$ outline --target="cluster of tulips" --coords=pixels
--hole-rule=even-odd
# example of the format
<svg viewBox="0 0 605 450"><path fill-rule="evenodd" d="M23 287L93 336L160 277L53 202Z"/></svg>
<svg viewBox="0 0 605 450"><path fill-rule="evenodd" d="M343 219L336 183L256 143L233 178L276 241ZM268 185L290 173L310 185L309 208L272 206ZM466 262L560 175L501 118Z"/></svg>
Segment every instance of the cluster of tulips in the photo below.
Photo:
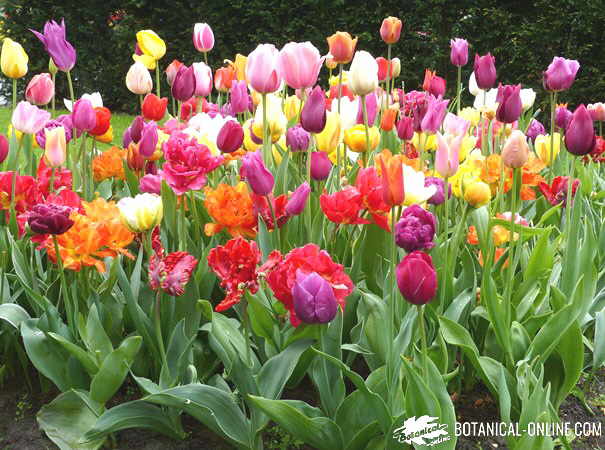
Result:
<svg viewBox="0 0 605 450"><path fill-rule="evenodd" d="M537 93L518 85L498 85L495 56L476 54L467 89L461 77L469 61L469 42L453 38L450 59L459 75L449 100L446 80L427 68L421 88L406 91L398 80L403 62L392 56L402 33L402 20L388 16L379 29L388 57L373 57L346 31L327 37L329 52L325 56L310 42L289 42L280 51L272 44L260 44L247 56L239 54L213 71L209 62L216 41L209 24L195 24L192 41L205 60L188 65L176 60L162 68L167 44L152 30L139 31L125 83L141 104L136 116L115 146L110 112L98 92L77 96L70 75L77 53L66 39L65 23L47 22L42 33L33 31L50 55L49 73L35 74L25 89L25 101L17 101L17 82L27 74L28 56L19 44L5 37L0 67L14 85L12 121L6 136L0 136L0 233L12 262L0 271L0 301L6 284L22 315L21 332L27 354L36 368L68 395L81 386L37 354L31 330L42 329L48 342L82 365L91 382L87 395L100 406L77 441L102 444L108 434L140 422L119 422L119 412L103 408L130 371L145 396L133 411L146 401L164 406L166 411L182 408L239 448L262 448L261 431L270 418L316 448L386 448L402 417L443 414L453 408L448 393L477 378L498 396L510 393L506 420L525 411L527 398L515 393L513 377L531 376L534 393L548 384L534 364L543 364L549 353L538 344L555 329L562 338L577 317L582 358L582 333L604 333L605 321L593 330L600 303L587 290L599 278L579 271L593 260L577 250L579 241L603 242L601 237L579 232L582 214L602 224L601 164L605 159L605 104L578 105L573 111L556 101L573 85L580 63L557 56L543 73L543 86L550 100L549 131L539 120L541 110L533 111ZM308 374L318 390L322 409L278 399L288 380L295 385ZM68 449L57 431L60 410L54 401L38 418L50 439ZM55 115L55 81L62 71L69 84L68 114ZM109 348L106 360L85 356L97 347L88 327L104 326ZM378 424L348 422L339 413L357 401ZM114 383L101 378L107 360L120 351L111 363L127 366ZM183 438L177 414L169 413L161 432ZM238 431L222 422L232 407L248 429ZM359 357L372 373L365 381L348 367ZM195 399L212 413L193 412L187 401L202 387L209 390ZM570 392L583 364L560 388L549 385L555 396ZM239 402L214 391L235 385L243 397ZM358 388L356 400L345 399L344 375ZM461 94L466 88L475 99L472 107L461 105ZM304 430L318 427L320 417L330 425L314 437ZM565 254L563 276L553 256L558 248ZM569 315L567 327L560 321L544 321L562 311ZM581 292L587 300L583 307L565 301ZM544 396L549 415L561 402ZM256 381L253 389L237 377L247 373ZM213 378L218 369L221 360L228 381ZM210 393L227 404L204 404ZM325 66L329 87L317 83ZM50 318L67 323L58 332ZM161 97L161 84L170 86L169 96ZM103 384L112 385L107 396L98 392ZM519 440L516 448L528 448L528 441ZM440 444L453 449L456 439ZM433 398L433 388L447 396ZM115 351L111 345L128 336Z"/></svg>

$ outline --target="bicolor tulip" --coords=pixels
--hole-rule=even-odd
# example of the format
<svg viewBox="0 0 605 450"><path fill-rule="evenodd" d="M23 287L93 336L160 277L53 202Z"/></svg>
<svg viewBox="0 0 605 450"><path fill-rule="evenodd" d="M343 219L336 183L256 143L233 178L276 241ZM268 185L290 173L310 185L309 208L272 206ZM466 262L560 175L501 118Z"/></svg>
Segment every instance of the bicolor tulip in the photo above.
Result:
<svg viewBox="0 0 605 450"><path fill-rule="evenodd" d="M164 97L160 98L152 93L148 93L145 97L143 101L142 108L142 114L145 119L149 120L158 121L162 120L165 115L167 107L168 98Z"/></svg>
<svg viewBox="0 0 605 450"><path fill-rule="evenodd" d="M499 85L496 101L498 104L496 115L497 120L504 123L512 123L519 119L522 111L522 103L520 95L521 85Z"/></svg>
<svg viewBox="0 0 605 450"><path fill-rule="evenodd" d="M45 160L49 166L54 168L59 167L65 162L66 156L66 143L65 130L62 126L57 127L45 130L45 149L44 156Z"/></svg>
<svg viewBox="0 0 605 450"><path fill-rule="evenodd" d="M384 19L381 25L380 30L380 35L383 41L388 44L394 44L399 41L402 28L402 21L398 18L390 16Z"/></svg>
<svg viewBox="0 0 605 450"><path fill-rule="evenodd" d="M137 95L145 95L152 91L153 85L152 79L148 69L141 62L134 62L129 69L126 76L126 85L130 92Z"/></svg>
<svg viewBox="0 0 605 450"><path fill-rule="evenodd" d="M543 72L543 85L546 90L556 92L566 90L572 86L580 66L579 62L576 60L571 60L560 57L554 57L552 61L545 72Z"/></svg>
<svg viewBox="0 0 605 450"><path fill-rule="evenodd" d="M171 87L171 92L174 98L179 101L184 102L190 99L194 95L196 88L196 81L195 70L193 66L188 67L184 65L180 67Z"/></svg>
<svg viewBox="0 0 605 450"><path fill-rule="evenodd" d="M327 179L329 175L332 168L332 164L326 153L322 151L316 151L311 154L311 177L317 181L321 181Z"/></svg>
<svg viewBox="0 0 605 450"><path fill-rule="evenodd" d="M8 38L4 38L0 58L0 64L3 74L7 77L13 79L17 79L26 75L28 70L28 55L20 44Z"/></svg>
<svg viewBox="0 0 605 450"><path fill-rule="evenodd" d="M219 150L225 153L231 153L241 148L244 140L244 130L240 123L234 120L227 120L220 130L217 137L217 146Z"/></svg>
<svg viewBox="0 0 605 450"><path fill-rule="evenodd" d="M600 102L599 103L589 104L587 108L591 115L594 121L598 121L602 122L605 121L605 104Z"/></svg>
<svg viewBox="0 0 605 450"><path fill-rule="evenodd" d="M42 129L51 116L49 112L42 110L26 101L20 101L17 105L12 115L11 122L13 127L17 130L25 134L35 134Z"/></svg>
<svg viewBox="0 0 605 450"><path fill-rule="evenodd" d="M290 216L294 216L298 215L302 213L307 203L307 201L311 191L309 184L305 181L294 191L288 200L286 204L285 209L286 213Z"/></svg>
<svg viewBox="0 0 605 450"><path fill-rule="evenodd" d="M72 207L51 203L34 205L27 214L27 220L30 230L37 234L43 234L60 235L65 233L74 225L74 221L69 218L72 211Z"/></svg>
<svg viewBox="0 0 605 450"><path fill-rule="evenodd" d="M195 86L194 95L197 96L207 97L212 91L213 83L213 79L212 72L211 68L201 61L197 63L193 63L192 65L195 78Z"/></svg>
<svg viewBox="0 0 605 450"><path fill-rule="evenodd" d="M193 36L193 43L195 48L200 52L209 52L214 47L215 41L214 35L212 30L210 26L206 23L197 23L194 25Z"/></svg>
<svg viewBox="0 0 605 450"><path fill-rule="evenodd" d="M431 257L426 253L419 251L413 251L404 257L404 259L397 265L396 272L397 285L404 299L415 305L424 305L431 301L435 296L437 289L437 275L433 265Z"/></svg>
<svg viewBox="0 0 605 450"><path fill-rule="evenodd" d="M256 91L262 94L274 92L278 90L282 81L280 76L278 64L279 52L273 44L259 44L256 49L249 54L246 65L246 74L248 78L250 86Z"/></svg>
<svg viewBox="0 0 605 450"><path fill-rule="evenodd" d="M352 62L349 73L349 85L352 91L357 95L364 96L373 92L378 88L378 65L375 58L369 53L365 51L357 51Z"/></svg>
<svg viewBox="0 0 605 450"><path fill-rule="evenodd" d="M326 115L326 105L324 92L320 86L316 86L312 91L304 105L301 112L300 123L303 128L310 133L320 133L325 128L327 116Z"/></svg>
<svg viewBox="0 0 605 450"><path fill-rule="evenodd" d="M450 177L456 174L459 164L459 152L464 138L464 134L456 135L448 135L444 136L438 132L437 133L438 146L435 159L435 168L442 177Z"/></svg>
<svg viewBox="0 0 605 450"><path fill-rule="evenodd" d="M134 197L126 197L121 199L117 204L120 214L120 218L123 223L131 232L138 233L151 230L160 224L163 216L163 209L162 198L158 195L147 193L139 194Z"/></svg>
<svg viewBox="0 0 605 450"><path fill-rule="evenodd" d="M464 39L458 38L450 40L450 49L451 47L450 56L450 60L453 65L458 67L462 67L468 63L468 42Z"/></svg>
<svg viewBox="0 0 605 450"><path fill-rule="evenodd" d="M430 71L429 69L425 69L425 75L423 85L423 90L437 97L444 95L446 90L446 80L443 78L436 75L436 71Z"/></svg>
<svg viewBox="0 0 605 450"><path fill-rule="evenodd" d="M225 66L227 67L222 67L216 70L214 78L214 86L218 92L228 92L232 85L233 80L236 79L236 73L234 69L229 66Z"/></svg>
<svg viewBox="0 0 605 450"><path fill-rule="evenodd" d="M512 131L511 135L506 140L501 153L502 161L505 166L511 168L521 168L527 161L529 157L529 148L526 137L523 132L517 129Z"/></svg>
<svg viewBox="0 0 605 450"><path fill-rule="evenodd" d="M403 174L402 159L400 155L385 157L385 153L382 153L379 159L381 174L383 201L391 208L395 206L400 205L404 202L405 196L405 188Z"/></svg>
<svg viewBox="0 0 605 450"><path fill-rule="evenodd" d="M377 57L376 60L378 67L378 78L379 82L384 82L387 78L387 74L390 68L390 74L388 78L391 80L395 77L395 66L392 59L390 63L388 62L390 61L383 57ZM399 71L400 69L400 62L399 64Z"/></svg>
<svg viewBox="0 0 605 450"><path fill-rule="evenodd" d="M492 88L497 78L497 75L495 65L495 57L490 54L492 53L488 53L482 57L476 53L474 63L474 72L477 85L479 88L484 90Z"/></svg>
<svg viewBox="0 0 605 450"><path fill-rule="evenodd" d="M287 85L293 89L301 89L313 87L317 82L319 72L323 63L324 58L320 56L319 50L313 44L309 42L298 43L294 42L290 42L283 47L279 53L278 62L279 73Z"/></svg>
<svg viewBox="0 0 605 450"><path fill-rule="evenodd" d="M358 38L353 39L348 32L342 32L338 31L326 39L329 47L329 52L335 63L342 64L349 63L352 59L355 51Z"/></svg>
<svg viewBox="0 0 605 450"><path fill-rule="evenodd" d="M71 115L74 128L81 131L89 131L96 127L96 113L90 100L82 98L77 100L73 106Z"/></svg>
<svg viewBox="0 0 605 450"><path fill-rule="evenodd" d="M25 93L26 100L31 103L37 105L47 105L55 95L55 87L50 74L48 73L43 73L34 76L30 81L27 86Z"/></svg>
<svg viewBox="0 0 605 450"><path fill-rule="evenodd" d="M242 179L246 180L255 194L263 196L270 194L273 189L274 183L274 176L266 167L260 152L248 152L242 159L241 173Z"/></svg>
<svg viewBox="0 0 605 450"><path fill-rule="evenodd" d="M143 30L136 33L136 37L138 45L142 52L146 55L150 56L157 61L161 59L165 55L166 51L166 44L154 31L150 30Z"/></svg>
<svg viewBox="0 0 605 450"><path fill-rule="evenodd" d="M564 139L567 150L574 155L584 155L590 153L594 146L596 137L595 135L592 117L584 105L582 103L574 112L566 130Z"/></svg>
<svg viewBox="0 0 605 450"><path fill-rule="evenodd" d="M59 70L66 72L70 71L74 66L76 62L76 52L74 48L66 39L66 27L63 18L60 25L53 20L45 22L43 33L31 30L44 45L46 50Z"/></svg>
<svg viewBox="0 0 605 450"><path fill-rule="evenodd" d="M434 186L436 190L434 194L426 201L430 204L437 205L444 203L445 199L445 190L444 181L442 178L434 177L425 177L425 187L429 187ZM451 198L452 193L452 189L451 184L448 184L448 198Z"/></svg>

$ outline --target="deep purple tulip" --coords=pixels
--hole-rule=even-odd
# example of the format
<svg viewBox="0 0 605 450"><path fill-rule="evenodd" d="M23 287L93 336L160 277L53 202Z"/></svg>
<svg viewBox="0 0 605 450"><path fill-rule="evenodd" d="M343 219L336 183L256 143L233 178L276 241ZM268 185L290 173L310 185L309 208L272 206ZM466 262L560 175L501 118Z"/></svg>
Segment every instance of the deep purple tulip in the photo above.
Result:
<svg viewBox="0 0 605 450"><path fill-rule="evenodd" d="M139 191L145 193L151 193L159 195L161 194L161 184L162 178L160 175L148 174L144 176L139 180Z"/></svg>
<svg viewBox="0 0 605 450"><path fill-rule="evenodd" d="M405 209L400 219L395 226L395 241L398 246L404 249L408 252L424 249L429 249L434 247L434 238L436 227L436 220L434 214L415 204Z"/></svg>
<svg viewBox="0 0 605 450"><path fill-rule="evenodd" d="M497 120L504 123L512 123L519 119L522 111L522 104L520 95L521 85L499 85L496 101L498 102L498 107L496 113Z"/></svg>
<svg viewBox="0 0 605 450"><path fill-rule="evenodd" d="M561 105L556 107L555 112L555 123L557 127L563 130L566 130L572 117L572 112L568 109L566 105Z"/></svg>
<svg viewBox="0 0 605 450"><path fill-rule="evenodd" d="M298 215L302 213L305 207L311 190L308 182L304 182L294 191L288 200L285 207L286 212L289 216L293 216Z"/></svg>
<svg viewBox="0 0 605 450"><path fill-rule="evenodd" d="M460 67L466 65L468 61L468 43L465 39L457 38L450 41L450 45L451 49L450 56L451 63L455 66Z"/></svg>
<svg viewBox="0 0 605 450"><path fill-rule="evenodd" d="M129 145L132 141L131 133L131 129L129 126L125 131L123 135L122 144L123 144L122 147L124 148L128 148Z"/></svg>
<svg viewBox="0 0 605 450"><path fill-rule="evenodd" d="M31 230L37 234L46 234L59 235L65 233L73 226L74 222L69 218L72 208L66 206L53 204L36 204L28 213L28 223Z"/></svg>
<svg viewBox="0 0 605 450"><path fill-rule="evenodd" d="M447 107L449 103L449 100L444 100L440 97L435 97L430 95L428 102L426 111L420 125L423 132L436 133L441 126L447 112Z"/></svg>
<svg viewBox="0 0 605 450"><path fill-rule="evenodd" d="M96 114L91 102L87 99L78 99L73 106L71 116L73 127L80 131L89 131L95 128L96 124Z"/></svg>
<svg viewBox="0 0 605 450"><path fill-rule="evenodd" d="M145 122L143 116L136 116L133 120L129 128L130 130L130 136L133 143L139 143L142 136L143 130L145 126Z"/></svg>
<svg viewBox="0 0 605 450"><path fill-rule="evenodd" d="M72 135L72 129L64 124L63 122L57 119L48 121L42 129L35 134L35 138L37 143L41 149L45 149L46 139L46 134L45 129L53 129L59 127L63 127L65 131L66 142L70 142Z"/></svg>
<svg viewBox="0 0 605 450"><path fill-rule="evenodd" d="M329 323L337 314L338 304L332 288L329 282L315 272L306 274L299 269L296 270L296 281L292 289L292 294L294 305L294 309L298 318L303 322L311 324L318 323Z"/></svg>
<svg viewBox="0 0 605 450"><path fill-rule="evenodd" d="M297 125L288 129L286 135L286 143L290 150L294 152L303 151L307 151L310 141L310 134L304 129L299 125Z"/></svg>
<svg viewBox="0 0 605 450"><path fill-rule="evenodd" d="M367 114L368 126L373 126L375 122L377 116L378 110L378 101L377 96L373 93L372 93L365 96L366 112ZM358 104L358 109L356 121L357 124L364 124L362 104L363 99L360 97Z"/></svg>
<svg viewBox="0 0 605 450"><path fill-rule="evenodd" d="M575 80L576 75L580 67L578 60L571 60L560 57L554 57L552 61L545 72L543 72L543 85L546 90L555 92L569 89Z"/></svg>
<svg viewBox="0 0 605 450"><path fill-rule="evenodd" d="M431 301L435 296L437 289L437 275L432 263L431 257L426 253L419 251L415 251L407 255L398 265L396 271L397 284L402 295L408 302L417 305L422 305Z"/></svg>
<svg viewBox="0 0 605 450"><path fill-rule="evenodd" d="M8 154L9 150L9 143L7 137L1 134L0 135L0 164L2 164L6 158Z"/></svg>
<svg viewBox="0 0 605 450"><path fill-rule="evenodd" d="M234 120L228 120L221 129L217 137L217 146L223 153L231 153L237 150L242 146L244 139L244 131L242 125L238 122Z"/></svg>
<svg viewBox="0 0 605 450"><path fill-rule="evenodd" d="M532 142L535 141L536 137L539 135L545 135L546 131L544 125L536 119L532 119L526 131L526 135Z"/></svg>
<svg viewBox="0 0 605 450"><path fill-rule="evenodd" d="M250 97L248 93L248 89L245 80L239 81L233 80L230 91L230 98L231 112L233 115L242 113L248 111L249 107Z"/></svg>
<svg viewBox="0 0 605 450"><path fill-rule="evenodd" d="M54 63L61 71L66 72L70 71L74 67L76 60L76 52L74 48L66 39L66 29L64 19L62 19L60 25L53 20L45 22L43 34L30 29L44 45L46 50L52 59Z"/></svg>
<svg viewBox="0 0 605 450"><path fill-rule="evenodd" d="M490 54L492 53L488 53L483 56L475 55L474 67L475 79L479 88L485 90L492 88L497 78L497 75L495 65L495 57Z"/></svg>
<svg viewBox="0 0 605 450"><path fill-rule="evenodd" d="M154 121L150 121L144 125L139 142L139 152L142 157L148 158L152 156L156 149L158 142L158 132L157 125Z"/></svg>
<svg viewBox="0 0 605 450"><path fill-rule="evenodd" d="M412 117L408 116L402 116L396 125L398 137L402 140L408 140L412 139L414 132L414 121Z"/></svg>
<svg viewBox="0 0 605 450"><path fill-rule="evenodd" d="M584 155L589 153L594 147L596 138L592 118L589 112L583 104L577 107L573 114L565 133L565 145L568 151L575 155Z"/></svg>
<svg viewBox="0 0 605 450"><path fill-rule="evenodd" d="M196 86L196 81L194 67L181 65L174 79L171 89L172 94L175 99L182 102L189 100L194 94Z"/></svg>
<svg viewBox="0 0 605 450"><path fill-rule="evenodd" d="M311 154L311 177L317 181L321 181L327 179L329 175L332 168L332 164L325 152L317 151Z"/></svg>
<svg viewBox="0 0 605 450"><path fill-rule="evenodd" d="M264 163L260 151L255 152L248 152L243 156L240 176L248 182L253 192L258 195L265 196L272 192L274 184L274 179L273 175L266 167Z"/></svg>
<svg viewBox="0 0 605 450"><path fill-rule="evenodd" d="M425 187L434 186L436 187L436 191L431 198L428 199L428 203L435 205L440 205L445 201L444 186L444 181L442 178L434 177L426 177L424 182ZM448 198L451 198L452 192L451 184L448 183L449 190L448 188L449 193Z"/></svg>
<svg viewBox="0 0 605 450"><path fill-rule="evenodd" d="M325 128L326 122L326 105L324 92L320 86L316 86L309 95L302 109L300 119L301 126L310 133L320 133Z"/></svg>

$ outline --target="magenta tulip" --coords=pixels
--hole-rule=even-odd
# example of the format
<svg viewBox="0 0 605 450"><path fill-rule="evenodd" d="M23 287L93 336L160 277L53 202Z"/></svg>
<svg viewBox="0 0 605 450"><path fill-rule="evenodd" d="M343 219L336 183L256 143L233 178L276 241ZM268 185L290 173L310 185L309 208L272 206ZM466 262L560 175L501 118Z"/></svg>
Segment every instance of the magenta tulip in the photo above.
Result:
<svg viewBox="0 0 605 450"><path fill-rule="evenodd" d="M297 89L313 87L317 82L318 75L322 65L324 58L320 57L320 54L317 48L309 42L300 43L290 42L284 46L279 53L278 62L279 73L287 85L293 89Z"/></svg>
<svg viewBox="0 0 605 450"><path fill-rule="evenodd" d="M498 102L498 107L496 113L497 120L504 123L512 123L519 119L522 111L522 103L520 95L521 85L499 85L496 101Z"/></svg>
<svg viewBox="0 0 605 450"><path fill-rule="evenodd" d="M589 153L594 147L596 138L592 118L589 112L583 104L577 107L572 116L565 133L565 145L568 151L575 155L584 155Z"/></svg>
<svg viewBox="0 0 605 450"><path fill-rule="evenodd" d="M151 193L159 195L161 194L161 183L162 179L161 175L153 174L148 174L144 176L139 180L139 191L145 193Z"/></svg>
<svg viewBox="0 0 605 450"><path fill-rule="evenodd" d="M572 116L572 112L564 105L556 106L555 113L555 123L557 127L563 130L566 130L568 126Z"/></svg>
<svg viewBox="0 0 605 450"><path fill-rule="evenodd" d="M439 129L444 119L446 113L449 100L444 100L440 97L430 96L425 113L423 117L420 125L423 132L434 133Z"/></svg>
<svg viewBox="0 0 605 450"><path fill-rule="evenodd" d="M206 23L196 23L194 27L193 36L193 43L196 49L200 52L209 52L214 47L215 41L213 32L210 26Z"/></svg>
<svg viewBox="0 0 605 450"><path fill-rule="evenodd" d="M222 127L217 136L217 146L223 153L231 153L237 150L242 146L244 138L244 131L242 125L238 122L234 120L228 120Z"/></svg>
<svg viewBox="0 0 605 450"><path fill-rule="evenodd" d="M395 225L395 239L396 245L404 249L408 253L413 251L433 248L435 244L434 239L437 223L434 215L418 205L414 204L405 209L400 219Z"/></svg>
<svg viewBox="0 0 605 450"><path fill-rule="evenodd" d="M573 83L580 66L579 62L576 60L571 60L560 57L554 57L553 61L550 64L545 72L543 72L543 85L546 90L555 92L569 89Z"/></svg>
<svg viewBox="0 0 605 450"><path fill-rule="evenodd" d="M188 67L183 65L179 69L173 81L171 91L174 98L179 101L184 102L190 99L194 94L196 90L196 81L195 70L193 66Z"/></svg>
<svg viewBox="0 0 605 450"><path fill-rule="evenodd" d="M296 280L292 290L292 296L294 305L294 309L298 318L303 322L312 324L317 323L328 323L335 317L338 309L338 304L332 287L329 282L317 273L313 272L306 274L300 269L297 269L295 274Z"/></svg>
<svg viewBox="0 0 605 450"><path fill-rule="evenodd" d="M545 135L546 131L544 125L536 119L532 119L526 131L526 135L532 142L535 141L536 137L539 135Z"/></svg>
<svg viewBox="0 0 605 450"><path fill-rule="evenodd" d="M288 200L285 207L286 212L289 216L293 216L301 214L306 206L307 200L311 191L309 184L305 181L294 191Z"/></svg>
<svg viewBox="0 0 605 450"><path fill-rule="evenodd" d="M327 179L329 175L332 168L332 164L325 152L317 151L311 154L311 177L317 181L321 181Z"/></svg>
<svg viewBox="0 0 605 450"><path fill-rule="evenodd" d="M286 143L292 152L305 151L308 149L310 141L310 134L303 128L299 125L289 128L286 133Z"/></svg>
<svg viewBox="0 0 605 450"><path fill-rule="evenodd" d="M398 137L402 140L408 140L412 139L414 131L413 122L413 118L409 116L402 116L396 125Z"/></svg>
<svg viewBox="0 0 605 450"><path fill-rule="evenodd" d="M76 60L76 52L72 45L66 39L66 27L63 18L60 25L53 20L45 22L43 34L30 29L44 45L46 50L59 70L66 72L70 71L74 67Z"/></svg>
<svg viewBox="0 0 605 450"><path fill-rule="evenodd" d="M0 164L2 164L5 160L8 155L9 149L9 143L7 137L4 135L0 134Z"/></svg>
<svg viewBox="0 0 605 450"><path fill-rule="evenodd" d="M256 91L262 94L274 92L279 89L281 82L281 78L278 67L279 51L271 44L259 44L256 49L249 54L246 65L246 74L251 87Z"/></svg>
<svg viewBox="0 0 605 450"><path fill-rule="evenodd" d="M408 302L417 305L423 305L431 301L435 296L437 289L437 275L433 265L431 257L426 253L419 251L414 251L407 255L398 265L396 271L397 284L402 295Z"/></svg>
<svg viewBox="0 0 605 450"><path fill-rule="evenodd" d="M71 114L73 127L81 131L89 131L95 128L96 124L96 114L91 102L87 99L79 99L74 103Z"/></svg>
<svg viewBox="0 0 605 450"><path fill-rule="evenodd" d="M158 132L157 125L154 121L150 121L144 125L141 133L141 137L139 143L139 152L143 157L148 158L152 156L156 149L158 142Z"/></svg>
<svg viewBox="0 0 605 450"><path fill-rule="evenodd" d="M249 152L243 156L240 176L248 182L253 192L258 195L265 196L272 192L274 184L274 179L273 175L266 167L263 161L261 153L257 151L258 152Z"/></svg>
<svg viewBox="0 0 605 450"><path fill-rule="evenodd" d="M242 113L249 110L251 100L248 91L247 84L245 80L237 81L238 80L233 80L230 90L230 98L231 112L233 115Z"/></svg>
<svg viewBox="0 0 605 450"><path fill-rule="evenodd" d="M378 98L373 92L365 96L366 111L368 126L373 126L375 122L377 116L378 110ZM358 103L358 109L356 121L357 124L364 124L363 111L362 100L361 97Z"/></svg>
<svg viewBox="0 0 605 450"><path fill-rule="evenodd" d="M460 67L466 65L468 61L468 43L465 39L457 38L450 41L450 45L451 49L450 56L451 63L455 66Z"/></svg>
<svg viewBox="0 0 605 450"><path fill-rule="evenodd" d="M495 65L495 57L490 54L492 53L488 53L483 56L475 55L474 68L475 77L478 87L484 90L492 88L497 78L497 75Z"/></svg>
<svg viewBox="0 0 605 450"><path fill-rule="evenodd" d="M320 133L325 128L326 122L326 109L325 94L320 86L316 86L312 91L302 109L300 120L301 126L310 133Z"/></svg>

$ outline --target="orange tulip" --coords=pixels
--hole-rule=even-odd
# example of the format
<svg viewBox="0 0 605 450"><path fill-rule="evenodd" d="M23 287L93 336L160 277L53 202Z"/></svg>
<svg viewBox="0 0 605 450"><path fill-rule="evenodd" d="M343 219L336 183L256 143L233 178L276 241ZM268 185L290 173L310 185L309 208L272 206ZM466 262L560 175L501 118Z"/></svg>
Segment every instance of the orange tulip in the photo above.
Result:
<svg viewBox="0 0 605 450"><path fill-rule="evenodd" d="M395 119L396 121L398 110L391 108L385 110L382 116L380 126L382 130L386 131L390 131L394 128Z"/></svg>
<svg viewBox="0 0 605 450"><path fill-rule="evenodd" d="M332 56L334 62L342 64L348 63L352 60L355 50L358 38L353 39L348 32L338 32L327 38L330 53Z"/></svg>
<svg viewBox="0 0 605 450"><path fill-rule="evenodd" d="M402 28L402 22L400 19L391 16L384 19L381 26L380 30L380 34L383 41L388 44L393 44L399 41Z"/></svg>
<svg viewBox="0 0 605 450"><path fill-rule="evenodd" d="M385 149L378 155L375 157L380 165L383 191L383 198L386 204L390 207L396 206L402 204L405 198L403 174L403 166L402 155L397 155L393 156L390 151Z"/></svg>
<svg viewBox="0 0 605 450"><path fill-rule="evenodd" d="M215 74L214 79L215 88L219 91L223 92L227 92L231 88L232 82L236 77L236 72L233 67L229 66L225 67L222 67L216 70Z"/></svg>

